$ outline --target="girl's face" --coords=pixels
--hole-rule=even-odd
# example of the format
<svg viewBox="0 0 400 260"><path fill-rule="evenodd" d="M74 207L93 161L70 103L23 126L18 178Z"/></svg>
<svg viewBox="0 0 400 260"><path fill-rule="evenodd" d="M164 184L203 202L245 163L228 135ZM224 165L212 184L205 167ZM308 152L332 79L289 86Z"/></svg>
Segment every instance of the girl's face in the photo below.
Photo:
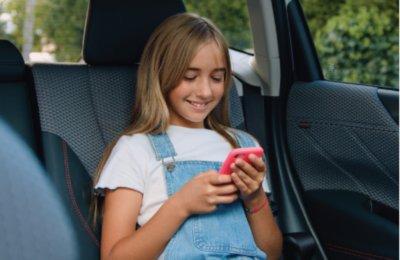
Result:
<svg viewBox="0 0 400 260"><path fill-rule="evenodd" d="M222 51L214 41L210 41L205 44L200 46L185 73L183 78L180 82L168 95L168 103L170 115L170 124L193 128L204 128L204 121L208 115L217 105L221 99L224 93L224 87L226 66L224 62Z"/></svg>

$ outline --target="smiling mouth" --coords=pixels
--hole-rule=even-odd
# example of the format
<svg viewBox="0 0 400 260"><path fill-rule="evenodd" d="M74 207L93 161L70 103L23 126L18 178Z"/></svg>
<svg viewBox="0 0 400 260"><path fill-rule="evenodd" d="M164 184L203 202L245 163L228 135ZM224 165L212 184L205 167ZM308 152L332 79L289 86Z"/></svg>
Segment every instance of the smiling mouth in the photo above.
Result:
<svg viewBox="0 0 400 260"><path fill-rule="evenodd" d="M198 102L188 101L188 103L196 109L205 109L207 107L208 103L209 102Z"/></svg>

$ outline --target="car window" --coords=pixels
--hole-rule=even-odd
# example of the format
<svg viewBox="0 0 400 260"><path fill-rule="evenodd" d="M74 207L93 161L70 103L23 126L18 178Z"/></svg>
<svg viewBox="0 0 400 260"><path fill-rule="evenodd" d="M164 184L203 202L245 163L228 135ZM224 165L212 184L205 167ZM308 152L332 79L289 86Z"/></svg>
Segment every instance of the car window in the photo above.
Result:
<svg viewBox="0 0 400 260"><path fill-rule="evenodd" d="M21 52L26 62L39 61L49 62L62 61L79 61L81 57L82 41L88 0L78 0L74 1L60 0L56 1L44 0L0 0L0 38L10 40Z"/></svg>
<svg viewBox="0 0 400 260"><path fill-rule="evenodd" d="M247 6L246 0L221 0L217 1L213 0L205 0L201 1L195 0L184 0L184 3L188 12L192 12L210 19L219 27L225 36L231 48L249 53L253 53L253 46Z"/></svg>
<svg viewBox="0 0 400 260"><path fill-rule="evenodd" d="M327 80L367 84L395 88L399 88L399 51L398 47L399 33L399 1L363 0L354 0L350 1L340 0L300 0L314 41L324 75Z"/></svg>
<svg viewBox="0 0 400 260"><path fill-rule="evenodd" d="M88 0L75 0L72 5L69 1L63 0L56 1L42 0L0 0L0 38L9 40L14 43L24 56L25 61L48 61L52 62L77 61L81 59L82 39L83 35L86 11ZM187 10L209 18L222 30L232 48L253 54L253 47L248 13L246 0L234 0L206 1L184 0ZM62 15L67 13L72 15Z"/></svg>

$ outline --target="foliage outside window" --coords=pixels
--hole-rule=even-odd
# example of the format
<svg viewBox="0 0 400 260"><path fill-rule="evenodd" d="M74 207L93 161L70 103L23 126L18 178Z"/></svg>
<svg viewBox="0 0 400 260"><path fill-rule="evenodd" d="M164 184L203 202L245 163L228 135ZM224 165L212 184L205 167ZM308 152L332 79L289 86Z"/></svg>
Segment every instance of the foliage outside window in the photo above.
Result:
<svg viewBox="0 0 400 260"><path fill-rule="evenodd" d="M229 43L230 47L247 52L253 53L253 47L248 13L246 0L204 0L200 1L196 0L184 0L184 3L188 12L192 12L212 20L223 33Z"/></svg>
<svg viewBox="0 0 400 260"><path fill-rule="evenodd" d="M399 31L398 27L399 21L398 17L399 3L395 1L369 0L300 0L304 9L326 79L336 81L351 82L399 88L399 56L398 49ZM0 0L0 38L12 41L21 51L28 62L27 55L31 52L51 54L55 61L78 61L81 57L82 42L87 4L89 0ZM245 0L228 0L210 1L184 0L187 10L209 18L222 30L231 47L245 51L252 52L252 41L247 8Z"/></svg>
<svg viewBox="0 0 400 260"><path fill-rule="evenodd" d="M52 55L55 61L80 61L85 19L88 0L0 0L0 38L11 40L23 54L27 62L29 53L48 54Z"/></svg>
<svg viewBox="0 0 400 260"><path fill-rule="evenodd" d="M23 54L26 61L29 61L29 53L51 54L55 61L70 61L74 62L81 59L82 42L83 38L85 18L88 0L0 0L0 38L11 40ZM222 30L228 41L231 47L245 51L252 52L252 41L246 2L245 0L230 0L208 1L184 0L187 10L209 18Z"/></svg>
<svg viewBox="0 0 400 260"><path fill-rule="evenodd" d="M366 0L301 0L316 47L324 74L326 79L336 81L361 83L395 88L399 88L399 5L398 1Z"/></svg>

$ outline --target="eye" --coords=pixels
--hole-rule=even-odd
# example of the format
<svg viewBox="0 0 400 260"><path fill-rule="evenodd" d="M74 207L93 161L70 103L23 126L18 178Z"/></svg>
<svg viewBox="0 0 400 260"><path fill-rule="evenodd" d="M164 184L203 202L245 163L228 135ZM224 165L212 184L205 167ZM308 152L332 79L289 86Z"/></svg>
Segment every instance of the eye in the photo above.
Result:
<svg viewBox="0 0 400 260"><path fill-rule="evenodd" d="M192 67L188 67L183 75L183 80L186 81L193 81L199 76L200 70L199 68Z"/></svg>
<svg viewBox="0 0 400 260"><path fill-rule="evenodd" d="M185 75L183 78L183 80L188 81L194 81L195 80L197 76L195 75Z"/></svg>
<svg viewBox="0 0 400 260"><path fill-rule="evenodd" d="M212 79L216 82L222 82L224 79L221 77L212 77Z"/></svg>
<svg viewBox="0 0 400 260"><path fill-rule="evenodd" d="M223 76L225 75L215 75L211 76L212 80L216 82L223 82L225 77Z"/></svg>

